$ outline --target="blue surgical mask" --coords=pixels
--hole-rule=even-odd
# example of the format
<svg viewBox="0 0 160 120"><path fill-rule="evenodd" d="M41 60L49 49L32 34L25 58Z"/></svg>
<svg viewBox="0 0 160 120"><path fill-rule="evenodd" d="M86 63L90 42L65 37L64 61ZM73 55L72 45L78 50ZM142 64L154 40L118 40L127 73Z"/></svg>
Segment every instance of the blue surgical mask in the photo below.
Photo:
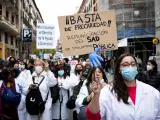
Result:
<svg viewBox="0 0 160 120"><path fill-rule="evenodd" d="M125 80L131 81L134 80L138 72L137 71L137 67L130 67L132 66L128 67L122 68L122 70L121 74Z"/></svg>
<svg viewBox="0 0 160 120"><path fill-rule="evenodd" d="M25 69L25 65L21 65L21 69L24 70Z"/></svg>
<svg viewBox="0 0 160 120"><path fill-rule="evenodd" d="M58 70L58 75L61 76L65 75L64 74L64 70L60 70L59 72Z"/></svg>

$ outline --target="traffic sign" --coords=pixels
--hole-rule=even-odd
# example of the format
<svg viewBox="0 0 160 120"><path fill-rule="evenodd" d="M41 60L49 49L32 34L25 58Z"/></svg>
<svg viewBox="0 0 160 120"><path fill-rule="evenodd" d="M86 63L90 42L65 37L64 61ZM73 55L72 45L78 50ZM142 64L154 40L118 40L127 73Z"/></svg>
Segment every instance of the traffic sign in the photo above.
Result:
<svg viewBox="0 0 160 120"><path fill-rule="evenodd" d="M31 28L26 28L22 29L22 41L25 42L32 42L33 36L32 32L33 34L33 32Z"/></svg>

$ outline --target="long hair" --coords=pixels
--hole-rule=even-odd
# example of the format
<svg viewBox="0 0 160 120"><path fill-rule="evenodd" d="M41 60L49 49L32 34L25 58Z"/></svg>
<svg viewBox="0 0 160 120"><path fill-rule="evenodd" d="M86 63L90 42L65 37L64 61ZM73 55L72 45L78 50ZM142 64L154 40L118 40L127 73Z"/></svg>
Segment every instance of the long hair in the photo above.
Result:
<svg viewBox="0 0 160 120"><path fill-rule="evenodd" d="M124 82L123 78L120 72L120 64L123 59L124 58L128 56L130 56L134 58L134 59L136 63L136 60L132 55L128 54L122 54L117 60L115 68L114 79L113 83L113 87L111 91L113 94L113 90L117 95L117 97L118 101L123 100L123 101L125 104L129 104L128 101L129 96L128 89L128 88Z"/></svg>
<svg viewBox="0 0 160 120"><path fill-rule="evenodd" d="M153 72L156 72L156 74L158 70L156 61L154 60L150 60L147 62L150 62L154 67L153 68Z"/></svg>
<svg viewBox="0 0 160 120"><path fill-rule="evenodd" d="M56 75L55 75L57 79L58 77L58 71L60 70L64 70L64 74L63 77L65 80L67 76L67 72L65 68L64 69L64 65L60 64L59 64L56 69Z"/></svg>
<svg viewBox="0 0 160 120"><path fill-rule="evenodd" d="M91 68L87 77L87 81L86 86L90 86L89 85L92 81L92 75L96 72L94 71L98 68L102 73L102 78L104 79L105 83L108 83L108 80L104 71L102 67L98 66L100 67L95 68Z"/></svg>
<svg viewBox="0 0 160 120"><path fill-rule="evenodd" d="M80 65L82 67L82 71L83 73L84 69L82 64L78 64L75 66L75 68L74 72L76 76L78 75L77 71L75 70L77 70L77 66Z"/></svg>

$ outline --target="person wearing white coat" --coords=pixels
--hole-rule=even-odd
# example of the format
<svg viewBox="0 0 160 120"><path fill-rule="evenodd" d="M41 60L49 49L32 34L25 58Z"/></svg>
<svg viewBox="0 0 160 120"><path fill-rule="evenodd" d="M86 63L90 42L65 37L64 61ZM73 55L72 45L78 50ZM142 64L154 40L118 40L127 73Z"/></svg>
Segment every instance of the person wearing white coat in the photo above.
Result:
<svg viewBox="0 0 160 120"><path fill-rule="evenodd" d="M74 81L72 83L73 88L72 86L72 88L70 88L70 93L69 91L70 95L69 93L70 97L74 94L73 93L74 87L77 86L81 80L85 80L82 78L83 70L83 65L81 64L77 64L75 67L74 73L72 75L71 73L70 80ZM76 106L73 110L72 108L73 112L73 120L77 120L77 116L79 112L79 108L77 107ZM84 84L84 81L83 82Z"/></svg>
<svg viewBox="0 0 160 120"><path fill-rule="evenodd" d="M41 93L43 101L46 99L47 95L47 94L49 91L48 98L45 104L45 109L41 116L35 115L30 115L27 111L27 120L52 120L51 108L52 106L52 100L50 92L50 87L52 87L56 85L57 83L56 79L51 71L49 71L48 66L48 64L43 62L42 60L38 59L35 62L35 73L34 71L32 75L35 79L35 83L38 83L39 84L41 80L42 80L44 76L45 77L40 86L39 85L39 89ZM28 91L29 93L30 86L31 88L33 84L34 84L32 79L27 81L27 88L26 86L23 90L23 93L27 95ZM47 71L43 70L46 69Z"/></svg>
<svg viewBox="0 0 160 120"><path fill-rule="evenodd" d="M26 107L25 103L26 95L25 96L22 92L22 90L25 86L27 82L27 80L31 80L32 78L32 76L29 70L26 69L27 67L26 63L22 62L21 63L19 66L19 70L21 70L21 71L17 78L15 78L16 88L17 92L20 93L21 93L21 99L20 103L18 107L18 114L19 120L26 120L27 118L27 114ZM18 67L17 64L18 66L17 62L14 66L14 67L17 71Z"/></svg>
<svg viewBox="0 0 160 120"><path fill-rule="evenodd" d="M92 89L94 93L92 100L88 106L86 113L87 117L88 120L141 120L160 120L160 93L154 88L153 87L141 82L137 80L136 79L137 71L136 62L135 58L131 55L127 54L122 54L119 58L116 65L113 85L107 86L100 90L100 85L99 83L95 78L93 83L92 84Z"/></svg>
<svg viewBox="0 0 160 120"><path fill-rule="evenodd" d="M72 82L69 77L66 77L66 72L63 65L58 65L57 69L58 79L57 78L59 89L60 87L59 96L60 94L59 98L56 103L52 104L52 120L68 120L69 116L68 115L68 109L66 105L67 102L69 97L68 94L69 89L72 87L71 82Z"/></svg>

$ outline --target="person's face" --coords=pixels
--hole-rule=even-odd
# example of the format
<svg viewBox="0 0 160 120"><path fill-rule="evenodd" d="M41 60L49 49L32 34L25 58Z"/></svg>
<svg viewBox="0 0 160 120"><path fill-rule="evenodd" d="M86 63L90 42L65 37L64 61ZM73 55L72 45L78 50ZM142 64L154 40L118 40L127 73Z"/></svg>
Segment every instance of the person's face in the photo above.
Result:
<svg viewBox="0 0 160 120"><path fill-rule="evenodd" d="M11 62L15 62L15 59L13 58L10 59Z"/></svg>
<svg viewBox="0 0 160 120"><path fill-rule="evenodd" d="M120 64L120 72L122 72L122 68L127 68L131 66L132 67L136 67L136 63L133 57L131 56L127 56L123 58Z"/></svg>
<svg viewBox="0 0 160 120"><path fill-rule="evenodd" d="M76 70L82 70L82 66L81 65L77 65Z"/></svg>
<svg viewBox="0 0 160 120"><path fill-rule="evenodd" d="M87 59L85 65L90 65L90 63L89 59Z"/></svg>
<svg viewBox="0 0 160 120"><path fill-rule="evenodd" d="M33 66L33 64L29 63L28 63L27 67L29 68Z"/></svg>
<svg viewBox="0 0 160 120"><path fill-rule="evenodd" d="M19 68L19 64L15 64L14 67L15 68Z"/></svg>
<svg viewBox="0 0 160 120"><path fill-rule="evenodd" d="M103 79L102 71L98 68L95 70L95 79L100 81L101 80Z"/></svg>
<svg viewBox="0 0 160 120"><path fill-rule="evenodd" d="M37 66L41 66L43 69L43 63L39 61L36 61L35 64L35 68Z"/></svg>

